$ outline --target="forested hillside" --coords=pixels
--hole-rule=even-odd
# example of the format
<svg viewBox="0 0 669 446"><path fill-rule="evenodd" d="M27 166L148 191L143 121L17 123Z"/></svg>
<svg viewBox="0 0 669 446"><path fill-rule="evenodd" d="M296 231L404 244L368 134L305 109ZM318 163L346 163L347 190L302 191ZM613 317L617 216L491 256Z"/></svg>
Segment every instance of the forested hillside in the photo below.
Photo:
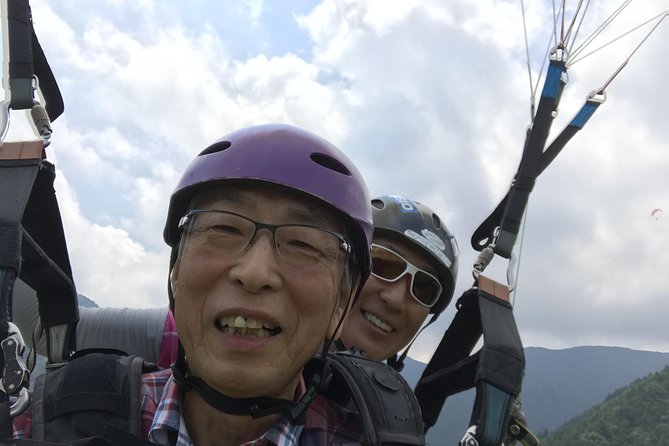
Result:
<svg viewBox="0 0 669 446"><path fill-rule="evenodd" d="M571 421L544 438L541 444L545 446L630 446L669 446L669 366L660 371L651 374L612 394L601 404L589 410L581 416Z"/></svg>
<svg viewBox="0 0 669 446"><path fill-rule="evenodd" d="M535 347L526 348L526 374L524 382L522 399L531 430L536 433L554 430L603 401L614 392L651 373L659 371L669 364L669 353L632 350L618 347L585 346L561 350L552 350ZM467 427L474 399L474 392L470 390L452 397L447 400L437 424L428 433L428 440L431 445L457 444ZM403 374L412 387L417 381L424 365L408 358ZM568 442L561 446L570 446Z"/></svg>

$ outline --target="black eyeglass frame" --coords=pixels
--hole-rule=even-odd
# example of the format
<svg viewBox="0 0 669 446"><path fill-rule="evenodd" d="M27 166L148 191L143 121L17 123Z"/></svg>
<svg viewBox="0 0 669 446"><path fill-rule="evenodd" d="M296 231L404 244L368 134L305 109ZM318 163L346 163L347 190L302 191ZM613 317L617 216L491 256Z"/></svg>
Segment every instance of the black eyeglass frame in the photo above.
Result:
<svg viewBox="0 0 669 446"><path fill-rule="evenodd" d="M241 218L254 224L254 230L247 243L238 250L229 252L238 252L253 244L259 229L266 229L270 231L272 235L272 240L275 247L280 254L280 252L276 238L276 231L282 227L304 227L316 229L330 234L336 237L339 243L339 249L345 252L347 256L351 254L352 250L350 245L343 235L337 232L314 225L302 224L287 224L273 225L256 221L246 216L233 212L215 209L192 209L187 212L179 221L177 228L182 233L192 220L195 215L208 212L228 214Z"/></svg>

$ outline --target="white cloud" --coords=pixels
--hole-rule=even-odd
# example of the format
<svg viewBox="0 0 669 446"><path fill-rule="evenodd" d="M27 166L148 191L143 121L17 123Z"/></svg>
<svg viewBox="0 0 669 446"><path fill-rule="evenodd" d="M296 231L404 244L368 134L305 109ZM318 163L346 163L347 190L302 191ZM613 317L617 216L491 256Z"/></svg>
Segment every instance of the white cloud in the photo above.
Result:
<svg viewBox="0 0 669 446"><path fill-rule="evenodd" d="M240 43L229 35L219 7L188 8L186 4L145 2L131 9L129 3L33 2L37 31L64 93L67 113L54 124L54 144L49 150L67 181L59 185L59 200L67 211L68 241L80 290L104 304L142 305L163 304L167 251L160 239L169 195L186 163L209 142L243 125L269 121L284 121L303 126L330 139L348 153L366 177L373 194L402 193L434 207L458 236L462 253L458 293L471 285L471 264L476 257L467 239L506 191L518 162L529 117L529 90L519 4L507 1L409 1L405 2L324 0L294 22L308 34L297 50L258 52L271 40L281 41L264 22L269 5L259 1L230 5L236 28L249 30ZM530 202L517 299L517 318L525 344L559 347L589 343L619 343L624 346L668 349L663 307L662 266L668 264L666 226L669 220L651 221L649 214L654 207L669 208L665 176L669 163L666 147L669 131L664 124L669 91L662 87L669 71L664 45L668 31L666 23L638 52L608 89L608 100L538 181ZM554 135L573 116L589 92L603 83L639 40L625 39L616 46L573 66L554 128ZM551 32L551 13L542 2L525 2L533 69L538 69ZM661 10L661 1L641 2L621 16L618 33ZM452 316L450 311L425 333L411 355L428 355ZM582 37L617 4L609 0L591 6L592 22L583 23ZM503 281L503 268L490 273Z"/></svg>
<svg viewBox="0 0 669 446"><path fill-rule="evenodd" d="M243 3L247 6L248 10L248 15L250 22L257 26L258 26L266 3L262 0L243 0Z"/></svg>
<svg viewBox="0 0 669 446"><path fill-rule="evenodd" d="M127 232L117 227L92 223L83 216L77 204L77 198L62 174L57 177L55 186L60 206L69 253L72 261L73 276L79 292L104 305L122 307L149 307L166 306L167 300L164 291L167 281L167 250L150 251L141 244L131 239Z"/></svg>

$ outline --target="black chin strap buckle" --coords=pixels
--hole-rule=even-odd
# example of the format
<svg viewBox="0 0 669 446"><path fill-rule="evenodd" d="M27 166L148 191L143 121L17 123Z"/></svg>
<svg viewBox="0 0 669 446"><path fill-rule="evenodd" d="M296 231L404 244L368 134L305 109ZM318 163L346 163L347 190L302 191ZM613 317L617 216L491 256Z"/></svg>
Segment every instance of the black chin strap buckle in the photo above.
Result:
<svg viewBox="0 0 669 446"><path fill-rule="evenodd" d="M316 394L316 386L310 386L306 389L305 393L295 406L290 410L288 414L291 420L291 421L299 423L304 415L309 406L312 402Z"/></svg>
<svg viewBox="0 0 669 446"><path fill-rule="evenodd" d="M175 382L185 391L191 391L193 388L192 384L187 380L183 373L180 369L177 363L170 365L172 371Z"/></svg>
<svg viewBox="0 0 669 446"><path fill-rule="evenodd" d="M300 423L304 414L316 396L317 391L322 391L326 388L330 381L329 367L327 361L325 361L324 367L328 367L327 373L324 380L320 379L324 376L320 374L316 374L306 388L305 392L297 403L288 413L289 416L292 421Z"/></svg>

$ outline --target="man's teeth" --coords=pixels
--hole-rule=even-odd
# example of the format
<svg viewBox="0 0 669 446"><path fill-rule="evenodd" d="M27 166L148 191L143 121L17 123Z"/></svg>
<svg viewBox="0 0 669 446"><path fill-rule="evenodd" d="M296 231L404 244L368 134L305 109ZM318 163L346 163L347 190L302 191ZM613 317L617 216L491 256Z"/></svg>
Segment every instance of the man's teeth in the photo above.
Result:
<svg viewBox="0 0 669 446"><path fill-rule="evenodd" d="M373 314L365 311L361 312L366 319L378 328L384 331L389 333L393 331L393 327Z"/></svg>
<svg viewBox="0 0 669 446"><path fill-rule="evenodd" d="M273 323L250 318L245 318L239 315L232 315L226 317L220 318L217 322L219 329L226 333L245 336L258 337L266 337L278 333L278 327Z"/></svg>

